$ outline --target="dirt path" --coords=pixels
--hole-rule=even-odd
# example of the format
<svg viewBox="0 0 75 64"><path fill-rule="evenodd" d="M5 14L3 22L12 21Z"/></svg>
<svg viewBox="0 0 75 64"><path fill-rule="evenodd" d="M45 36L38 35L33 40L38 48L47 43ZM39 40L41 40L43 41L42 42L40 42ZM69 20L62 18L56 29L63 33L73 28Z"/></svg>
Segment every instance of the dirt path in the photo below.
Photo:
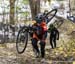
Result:
<svg viewBox="0 0 75 64"><path fill-rule="evenodd" d="M64 34L60 34L60 38L58 42L57 40L57 48L55 49L51 49L49 42L49 36L47 39L46 50L46 54L45 58L46 62L42 63L41 60L41 58L35 58L32 48L32 46L30 42L27 47L25 52L22 54L18 54L16 50L16 44L14 43L8 43L0 44L0 64L72 64L73 61L75 61L75 51L72 55L72 52L70 56L68 56L64 54L68 54L64 52L63 48L60 47L63 45L64 45L63 42L63 40L66 45L65 41L65 37L64 39L63 36L67 37L68 36ZM70 39L66 38L66 42L67 41Z"/></svg>
<svg viewBox="0 0 75 64"><path fill-rule="evenodd" d="M61 51L61 48L59 52L59 47L55 49L51 49L49 44L46 45L46 58L45 56L46 62L42 63L41 60L41 58L35 58L34 53L33 53L31 44L28 44L28 46L26 50L23 54L18 54L16 50L16 44L14 43L8 43L4 44L0 44L0 64L69 64L67 63L72 64L72 60L73 62L75 60L75 56L73 59L71 55L71 58L70 56L68 60L66 57L65 58L63 53L65 52ZM60 44L59 43L59 45L60 45ZM62 63L62 61L63 61L63 62ZM71 62L70 63L70 61L71 61Z"/></svg>

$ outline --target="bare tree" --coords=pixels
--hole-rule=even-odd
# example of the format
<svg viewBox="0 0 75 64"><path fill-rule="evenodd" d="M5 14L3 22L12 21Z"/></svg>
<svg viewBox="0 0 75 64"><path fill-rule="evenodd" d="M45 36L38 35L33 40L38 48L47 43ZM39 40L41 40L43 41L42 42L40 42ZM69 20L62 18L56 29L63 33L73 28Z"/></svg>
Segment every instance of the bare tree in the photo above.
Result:
<svg viewBox="0 0 75 64"><path fill-rule="evenodd" d="M70 2L72 1L69 0L69 15L71 15L71 7Z"/></svg>
<svg viewBox="0 0 75 64"><path fill-rule="evenodd" d="M40 12L40 0L29 0L30 8L31 8L32 20L35 16L36 15Z"/></svg>
<svg viewBox="0 0 75 64"><path fill-rule="evenodd" d="M14 18L15 16L14 17L15 9L15 1L17 0L10 0L10 24L13 24L14 26L15 22Z"/></svg>
<svg viewBox="0 0 75 64"><path fill-rule="evenodd" d="M14 23L15 25L15 18L14 20L15 16L15 1L17 0L10 0L10 22L11 26L10 27L12 30L13 39L15 39L15 28Z"/></svg>

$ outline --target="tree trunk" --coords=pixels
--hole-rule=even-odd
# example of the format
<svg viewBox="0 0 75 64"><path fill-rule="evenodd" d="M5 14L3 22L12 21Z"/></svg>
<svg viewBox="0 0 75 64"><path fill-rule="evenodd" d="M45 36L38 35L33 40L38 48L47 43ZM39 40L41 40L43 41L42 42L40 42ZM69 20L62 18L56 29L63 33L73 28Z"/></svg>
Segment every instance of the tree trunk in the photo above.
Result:
<svg viewBox="0 0 75 64"><path fill-rule="evenodd" d="M15 24L14 26L15 22L15 18L14 20L15 16L15 1L17 0L10 0L10 25L11 23L10 27L12 30L12 36L13 34L12 38L13 36L13 42L15 39Z"/></svg>
<svg viewBox="0 0 75 64"><path fill-rule="evenodd" d="M15 23L14 17L16 16L14 16L15 10L15 0L10 0L10 24L14 25Z"/></svg>
<svg viewBox="0 0 75 64"><path fill-rule="evenodd" d="M15 9L16 15L16 21L18 24L18 12L17 7L19 0L16 0L16 11Z"/></svg>
<svg viewBox="0 0 75 64"><path fill-rule="evenodd" d="M72 15L75 16L75 0L70 0L71 10ZM72 4L71 5L71 3L72 3Z"/></svg>
<svg viewBox="0 0 75 64"><path fill-rule="evenodd" d="M29 0L30 7L31 9L32 19L34 19L37 14L40 13L40 0Z"/></svg>
<svg viewBox="0 0 75 64"><path fill-rule="evenodd" d="M71 7L70 2L72 1L69 0L69 16L71 16Z"/></svg>

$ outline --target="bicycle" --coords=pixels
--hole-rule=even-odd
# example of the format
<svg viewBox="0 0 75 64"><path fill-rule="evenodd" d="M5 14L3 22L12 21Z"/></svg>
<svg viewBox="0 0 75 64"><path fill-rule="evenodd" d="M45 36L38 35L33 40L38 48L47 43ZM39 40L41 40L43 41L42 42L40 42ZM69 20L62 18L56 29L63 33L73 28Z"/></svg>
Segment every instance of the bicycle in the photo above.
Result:
<svg viewBox="0 0 75 64"><path fill-rule="evenodd" d="M33 31L33 28L29 26L25 26L21 28L18 33L16 41L16 48L18 53L21 54L25 51L28 43L28 37L29 39L28 35L30 35L32 37L31 35ZM50 11L44 15L43 16L45 19L48 18L48 20L47 24L54 18L57 12L57 9L54 9Z"/></svg>

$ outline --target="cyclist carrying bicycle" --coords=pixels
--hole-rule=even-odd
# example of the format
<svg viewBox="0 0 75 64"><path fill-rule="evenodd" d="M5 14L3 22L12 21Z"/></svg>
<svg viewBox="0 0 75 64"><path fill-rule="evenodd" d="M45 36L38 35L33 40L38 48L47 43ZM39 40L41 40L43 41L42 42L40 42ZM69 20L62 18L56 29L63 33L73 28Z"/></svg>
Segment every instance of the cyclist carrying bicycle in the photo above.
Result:
<svg viewBox="0 0 75 64"><path fill-rule="evenodd" d="M33 49L36 51L37 55L36 57L39 57L40 52L41 53L41 57L44 58L45 56L45 47L46 43L47 31L47 25L45 24L48 24L53 18L56 14L57 13L57 9L54 9L50 11L45 14L46 13L41 14L36 16L34 20L35 23L31 25L22 27L19 31L17 36L16 43L16 48L18 53L20 54L24 52L27 46L28 42L28 33L30 35L32 39L31 38ZM37 44L37 43L39 40L40 42L40 51ZM23 39L21 35L23 35L24 39ZM21 39L25 40L23 41L19 39ZM51 13L52 13L52 14L51 15ZM23 45L25 46L22 46ZM42 60L43 60L43 59L42 58Z"/></svg>
<svg viewBox="0 0 75 64"><path fill-rule="evenodd" d="M39 17L40 18L36 17L35 22L33 26L34 30L32 38L32 44L33 48L36 53L36 57L40 57L39 56L41 52L41 57L44 58L45 54L45 48L46 42L47 32L47 28L45 19L41 16ZM40 42L40 51L37 44L39 40Z"/></svg>

